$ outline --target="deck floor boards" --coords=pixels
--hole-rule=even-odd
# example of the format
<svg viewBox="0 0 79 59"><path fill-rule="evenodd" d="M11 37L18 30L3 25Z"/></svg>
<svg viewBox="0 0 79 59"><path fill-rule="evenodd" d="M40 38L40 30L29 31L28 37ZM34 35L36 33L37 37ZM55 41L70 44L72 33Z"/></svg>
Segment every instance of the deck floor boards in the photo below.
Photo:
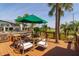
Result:
<svg viewBox="0 0 79 59"><path fill-rule="evenodd" d="M13 43L11 41L3 43L0 43L0 55L2 56L8 54L10 54L12 56L24 56L22 55L27 56L40 56L44 55L49 51L52 49L52 50L56 47L60 47L64 49L65 49L66 52L68 44L69 43L65 43L65 42L60 40L58 44L54 43L54 40L50 42L48 42L48 47L47 48L43 50L38 50L41 48L37 49L35 48L32 50L30 50L24 54L23 55L19 53L14 52L14 49L9 46ZM53 53L52 52L52 54L53 54Z"/></svg>

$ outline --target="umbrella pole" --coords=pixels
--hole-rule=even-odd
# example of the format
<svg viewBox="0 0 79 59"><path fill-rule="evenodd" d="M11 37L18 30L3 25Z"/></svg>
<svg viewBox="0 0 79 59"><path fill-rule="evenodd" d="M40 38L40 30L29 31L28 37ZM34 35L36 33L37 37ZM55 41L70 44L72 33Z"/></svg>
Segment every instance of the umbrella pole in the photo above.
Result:
<svg viewBox="0 0 79 59"><path fill-rule="evenodd" d="M23 24L21 22L20 26L22 32L23 29Z"/></svg>
<svg viewBox="0 0 79 59"><path fill-rule="evenodd" d="M33 37L33 27L34 23L32 23L32 28L31 26L32 30L32 34L33 44L34 45L33 48L35 47L35 39Z"/></svg>

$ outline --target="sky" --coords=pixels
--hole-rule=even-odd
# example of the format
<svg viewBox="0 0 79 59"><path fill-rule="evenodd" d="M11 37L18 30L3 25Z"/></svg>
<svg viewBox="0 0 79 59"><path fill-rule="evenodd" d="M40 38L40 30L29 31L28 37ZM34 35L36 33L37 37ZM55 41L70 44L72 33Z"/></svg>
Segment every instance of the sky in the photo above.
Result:
<svg viewBox="0 0 79 59"><path fill-rule="evenodd" d="M50 7L48 7L48 4L44 3L0 3L0 20L3 20L11 22L15 22L15 20L18 16L22 16L27 13L27 14L31 14L29 15L33 14L39 17L41 17L41 18L46 20L47 22L48 20L48 26L49 26L54 28L55 26L55 16L50 17L48 14L49 10L50 12ZM73 4L73 11L72 12L68 12L68 11L64 13L64 15L65 16L61 17L61 23L69 22L73 20L73 14L74 12L74 16L75 20L78 20L79 22L79 4Z"/></svg>

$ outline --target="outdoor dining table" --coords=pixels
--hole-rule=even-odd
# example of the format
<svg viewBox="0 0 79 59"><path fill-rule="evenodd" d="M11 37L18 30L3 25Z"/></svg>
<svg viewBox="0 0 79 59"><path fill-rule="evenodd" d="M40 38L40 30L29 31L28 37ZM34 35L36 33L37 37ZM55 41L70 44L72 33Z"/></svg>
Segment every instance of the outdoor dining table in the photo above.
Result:
<svg viewBox="0 0 79 59"><path fill-rule="evenodd" d="M12 34L13 38L12 42L13 41L17 40L20 39L18 40L25 38L23 37L27 36L28 33L20 32L16 33L14 33Z"/></svg>
<svg viewBox="0 0 79 59"><path fill-rule="evenodd" d="M20 40L22 36L20 35L22 34L14 34L12 35L13 37L12 41L19 40Z"/></svg>

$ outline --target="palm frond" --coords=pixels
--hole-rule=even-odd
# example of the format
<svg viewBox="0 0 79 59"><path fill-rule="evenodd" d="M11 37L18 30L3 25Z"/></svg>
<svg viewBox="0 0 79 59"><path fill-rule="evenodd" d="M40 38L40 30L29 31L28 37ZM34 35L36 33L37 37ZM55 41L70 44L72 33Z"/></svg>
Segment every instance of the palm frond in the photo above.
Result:
<svg viewBox="0 0 79 59"><path fill-rule="evenodd" d="M73 10L72 6L74 5L71 3L63 3L63 6L66 11L72 11Z"/></svg>
<svg viewBox="0 0 79 59"><path fill-rule="evenodd" d="M51 9L52 10L50 10L48 15L51 16L55 13L55 11L56 5L53 5Z"/></svg>
<svg viewBox="0 0 79 59"><path fill-rule="evenodd" d="M62 9L60 12L60 16L64 16L64 11Z"/></svg>
<svg viewBox="0 0 79 59"><path fill-rule="evenodd" d="M55 5L55 3L48 3L48 6L51 7Z"/></svg>

